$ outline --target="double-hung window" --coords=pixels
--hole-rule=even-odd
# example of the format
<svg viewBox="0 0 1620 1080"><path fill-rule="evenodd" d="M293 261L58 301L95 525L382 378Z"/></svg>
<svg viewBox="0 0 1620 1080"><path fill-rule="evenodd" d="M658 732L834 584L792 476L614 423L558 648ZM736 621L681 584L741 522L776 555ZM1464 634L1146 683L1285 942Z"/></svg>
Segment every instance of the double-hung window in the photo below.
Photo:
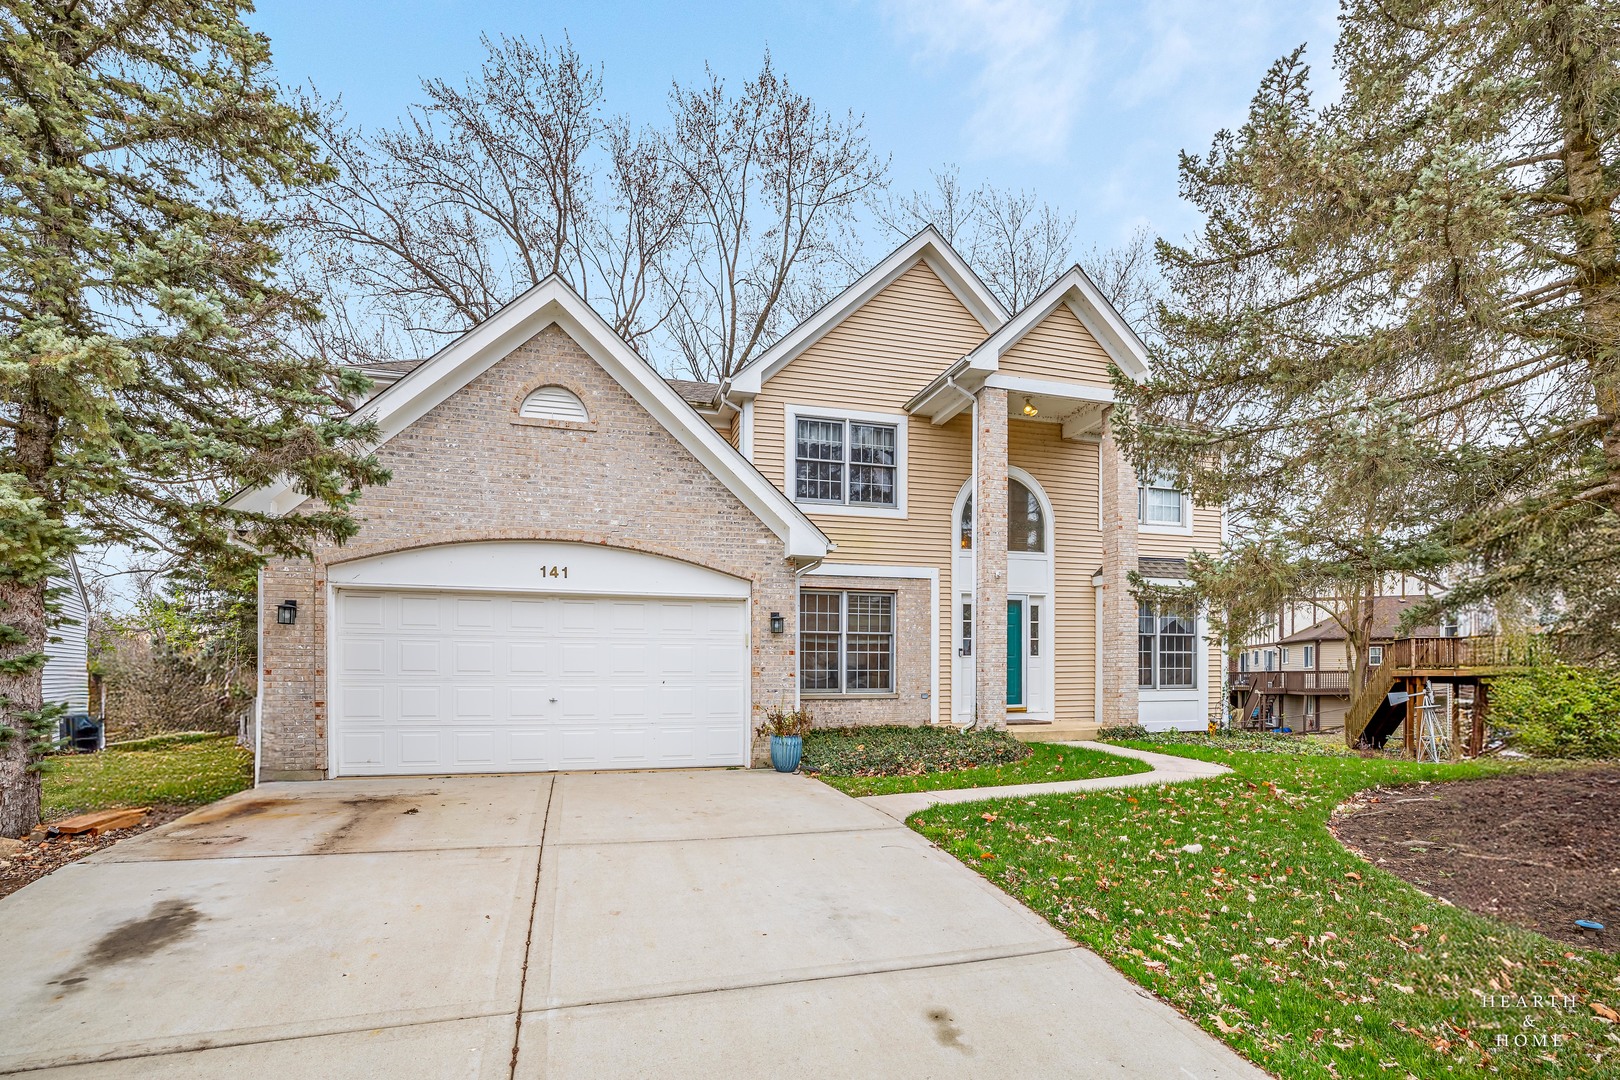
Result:
<svg viewBox="0 0 1620 1080"><path fill-rule="evenodd" d="M1139 487L1139 522L1144 525L1178 528L1186 526L1186 509L1183 494L1166 479L1156 478L1141 483Z"/></svg>
<svg viewBox="0 0 1620 1080"><path fill-rule="evenodd" d="M794 437L794 499L800 502L887 508L899 506L899 446L897 425L848 419L796 417Z"/></svg>
<svg viewBox="0 0 1620 1080"><path fill-rule="evenodd" d="M1139 610L1139 686L1148 689L1188 689L1196 687L1196 621L1190 609L1174 605L1142 604Z"/></svg>
<svg viewBox="0 0 1620 1080"><path fill-rule="evenodd" d="M1315 669L1316 661L1315 645L1305 645L1302 650L1303 655L1302 666L1307 669Z"/></svg>
<svg viewBox="0 0 1620 1080"><path fill-rule="evenodd" d="M800 593L800 643L801 691L814 694L892 693L894 689L894 593L806 589Z"/></svg>

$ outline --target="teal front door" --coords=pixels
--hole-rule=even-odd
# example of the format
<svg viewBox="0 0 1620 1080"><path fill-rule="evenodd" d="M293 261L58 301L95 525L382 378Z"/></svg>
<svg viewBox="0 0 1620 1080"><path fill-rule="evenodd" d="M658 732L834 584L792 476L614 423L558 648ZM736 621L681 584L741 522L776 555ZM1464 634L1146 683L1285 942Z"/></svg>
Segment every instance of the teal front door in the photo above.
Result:
<svg viewBox="0 0 1620 1080"><path fill-rule="evenodd" d="M1020 599L1010 599L1008 603L1007 642L1007 704L1010 709L1022 709L1025 703L1024 694L1024 618L1023 614L1024 602Z"/></svg>

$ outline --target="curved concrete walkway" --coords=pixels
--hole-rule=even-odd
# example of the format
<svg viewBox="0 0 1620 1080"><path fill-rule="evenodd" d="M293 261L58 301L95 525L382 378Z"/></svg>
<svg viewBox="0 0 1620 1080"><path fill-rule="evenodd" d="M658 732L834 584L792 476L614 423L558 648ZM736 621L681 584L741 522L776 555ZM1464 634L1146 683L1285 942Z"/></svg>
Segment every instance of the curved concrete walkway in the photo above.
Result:
<svg viewBox="0 0 1620 1080"><path fill-rule="evenodd" d="M939 804L973 802L1012 797L1026 797L1095 790L1147 786L1211 778L1232 771L1224 766L1194 759L1093 742L1059 744L1086 748L1141 760L1153 766L1151 771L1063 782L982 788L951 789L864 797L860 801L902 822L913 814Z"/></svg>

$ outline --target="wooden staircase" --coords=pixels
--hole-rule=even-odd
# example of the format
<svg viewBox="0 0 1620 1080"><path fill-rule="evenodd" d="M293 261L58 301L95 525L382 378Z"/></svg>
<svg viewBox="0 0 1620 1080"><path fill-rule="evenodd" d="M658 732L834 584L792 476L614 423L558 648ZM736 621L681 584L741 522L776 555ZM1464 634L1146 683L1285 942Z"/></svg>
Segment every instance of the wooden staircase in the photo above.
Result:
<svg viewBox="0 0 1620 1080"><path fill-rule="evenodd" d="M1346 716L1345 723L1347 744L1353 745L1360 740L1384 703L1398 676L1395 665L1386 663L1374 669L1362 695L1356 701Z"/></svg>

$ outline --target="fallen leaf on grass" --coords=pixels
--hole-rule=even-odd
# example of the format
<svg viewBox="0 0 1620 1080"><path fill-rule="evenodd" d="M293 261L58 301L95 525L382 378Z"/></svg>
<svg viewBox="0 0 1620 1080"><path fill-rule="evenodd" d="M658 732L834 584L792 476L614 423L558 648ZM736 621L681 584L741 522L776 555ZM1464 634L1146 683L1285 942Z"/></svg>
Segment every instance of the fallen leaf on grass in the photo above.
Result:
<svg viewBox="0 0 1620 1080"><path fill-rule="evenodd" d="M1620 1022L1620 1014L1613 1009L1602 1003L1593 1002L1588 1004L1596 1016L1607 1022Z"/></svg>

